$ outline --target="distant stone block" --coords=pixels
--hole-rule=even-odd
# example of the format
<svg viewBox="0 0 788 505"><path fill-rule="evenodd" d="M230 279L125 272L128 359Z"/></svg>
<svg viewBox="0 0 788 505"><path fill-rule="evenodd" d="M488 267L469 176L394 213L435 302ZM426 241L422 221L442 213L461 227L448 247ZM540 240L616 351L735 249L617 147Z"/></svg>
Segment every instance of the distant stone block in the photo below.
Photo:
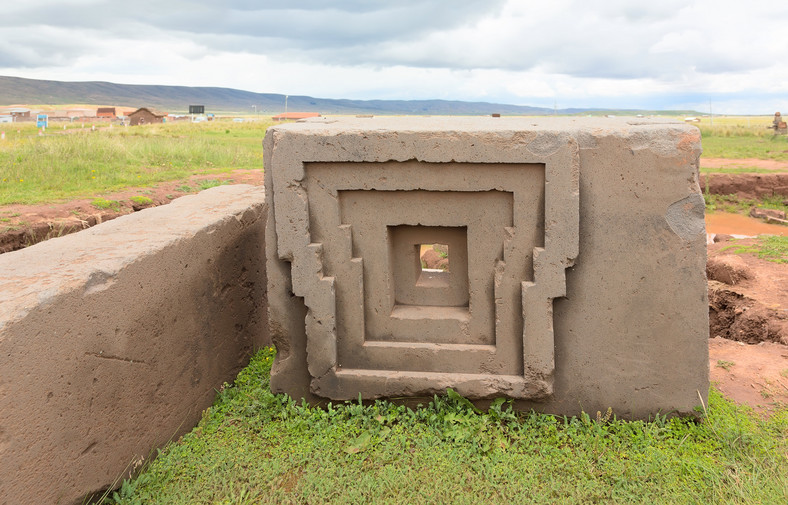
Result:
<svg viewBox="0 0 788 505"><path fill-rule="evenodd" d="M279 351L271 377L272 389L315 402L328 399L428 397L450 387L477 402L501 396L517 399L517 407L563 413L612 408L621 416L643 417L659 411L689 412L708 389L704 208L698 182L699 135L696 128L680 124L630 123L621 120L449 118L377 118L315 121L269 128L265 142L266 190L270 207L266 237L270 331ZM442 269L427 269L421 259L424 249L443 256Z"/></svg>

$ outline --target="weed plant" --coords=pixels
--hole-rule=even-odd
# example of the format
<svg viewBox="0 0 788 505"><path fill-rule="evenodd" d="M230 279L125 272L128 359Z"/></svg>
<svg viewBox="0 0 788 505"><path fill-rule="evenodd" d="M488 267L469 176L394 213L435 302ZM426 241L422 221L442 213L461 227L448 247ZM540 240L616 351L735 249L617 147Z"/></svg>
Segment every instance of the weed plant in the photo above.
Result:
<svg viewBox="0 0 788 505"><path fill-rule="evenodd" d="M344 504L421 503L477 504L482 503L721 503L788 504L788 411L784 410L765 421L745 409L734 406L713 389L703 421L658 416L650 422L620 420L612 413L563 417L513 411L508 401L496 400L485 413L454 392L435 398L427 405L413 409L381 401L366 405L356 402L313 408L298 404L287 396L271 394L268 384L273 349L263 349L231 385L225 385L194 431L168 446L137 478L125 481L107 502L126 505L148 503L167 504L340 503Z"/></svg>
<svg viewBox="0 0 788 505"><path fill-rule="evenodd" d="M8 131L6 140L0 143L0 205L14 203L36 203L70 197L89 195L125 187L150 185L158 182L177 179L199 173L215 173L238 169L262 169L262 144L265 128L272 123L233 123L226 120L207 123L178 123L129 127L102 128L92 132L90 128L73 128L65 133L57 128L50 128L51 133L42 136L26 127L18 133L14 130Z"/></svg>

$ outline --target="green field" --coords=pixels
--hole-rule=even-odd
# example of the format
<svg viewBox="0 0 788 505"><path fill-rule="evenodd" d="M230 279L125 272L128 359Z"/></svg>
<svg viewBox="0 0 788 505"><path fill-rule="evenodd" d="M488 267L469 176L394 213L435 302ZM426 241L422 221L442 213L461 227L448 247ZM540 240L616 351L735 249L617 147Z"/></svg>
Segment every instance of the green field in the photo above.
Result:
<svg viewBox="0 0 788 505"><path fill-rule="evenodd" d="M107 123L96 123L97 130L92 132L90 124L54 124L41 136L33 123L13 123L0 127L6 134L5 140L0 141L0 205L15 203L29 204L88 196L132 186L145 186L168 180L176 180L194 174L224 172L239 168L262 169L262 139L266 128L273 123L264 121L236 123L228 119L199 123L180 122L139 127L107 127ZM788 142L785 137L774 137L766 127L772 118L738 118L715 118L713 127L707 117L699 124L703 137L703 157L740 158L754 158L788 161ZM734 173L763 171L744 167L714 170Z"/></svg>
<svg viewBox="0 0 788 505"><path fill-rule="evenodd" d="M225 172L235 169L262 169L262 138L270 122L236 122L222 120L202 123L183 122L133 127L98 125L96 131L69 123L64 131L61 125L54 125L40 136L34 124L27 123L8 125L5 141L0 141L0 205L15 203L29 204L92 195L131 186L145 186L163 181L179 179L192 174Z"/></svg>
<svg viewBox="0 0 788 505"><path fill-rule="evenodd" d="M773 130L766 128L772 124L772 117L757 116L759 117L718 117L713 119L713 126L711 118L704 118L696 125L700 128L702 136L703 153L702 157L735 159L750 158L788 161L788 139L785 135L775 136Z"/></svg>
<svg viewBox="0 0 788 505"><path fill-rule="evenodd" d="M568 418L512 411L504 400L495 401L487 412L477 412L468 401L451 392L415 410L381 401L367 406L352 402L322 409L299 406L286 396L270 394L268 385L273 349L263 349L239 375L233 386L225 385L194 430L166 448L136 479L125 481L107 502L121 504L204 504L314 503L373 504L590 503L723 503L788 504L788 408L766 421L732 404L712 389L702 421L660 417L649 422L617 420L613 411Z"/></svg>

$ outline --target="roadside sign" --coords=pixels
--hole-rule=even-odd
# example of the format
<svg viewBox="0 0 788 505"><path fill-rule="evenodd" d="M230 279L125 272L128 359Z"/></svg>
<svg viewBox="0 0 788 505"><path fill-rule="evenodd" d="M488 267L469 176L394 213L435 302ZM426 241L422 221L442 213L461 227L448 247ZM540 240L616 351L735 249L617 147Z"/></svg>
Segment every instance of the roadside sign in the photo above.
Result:
<svg viewBox="0 0 788 505"><path fill-rule="evenodd" d="M48 126L48 115L44 114L38 114L37 117L37 127L40 128L47 128Z"/></svg>

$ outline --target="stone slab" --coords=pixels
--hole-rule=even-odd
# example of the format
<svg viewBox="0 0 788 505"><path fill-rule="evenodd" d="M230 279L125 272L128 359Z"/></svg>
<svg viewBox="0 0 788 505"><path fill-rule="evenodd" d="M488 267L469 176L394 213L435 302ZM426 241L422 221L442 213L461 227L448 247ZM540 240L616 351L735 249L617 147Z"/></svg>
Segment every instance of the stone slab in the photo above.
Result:
<svg viewBox="0 0 788 505"><path fill-rule="evenodd" d="M612 408L622 418L644 418L657 413L690 413L708 391L704 208L698 180L700 134L695 127L673 122L600 118L348 118L311 121L269 128L265 141L266 191L269 204L267 243L270 332L279 351L272 373L272 389L312 401L389 397L424 398L450 387L480 403L500 395L515 398L517 407L566 415ZM461 233L467 242L467 279L445 277L449 291L427 290L412 285L418 274L403 274L402 230L430 243ZM452 289L468 290L467 302ZM434 231L434 241L421 237Z"/></svg>
<svg viewBox="0 0 788 505"><path fill-rule="evenodd" d="M184 196L167 205L128 215L83 231L0 256L0 504L47 503L80 503L84 495L117 484L141 459L194 426L222 383L232 380L256 349L268 344L265 303L264 227L267 209L262 188L242 185L216 187L192 196Z"/></svg>

